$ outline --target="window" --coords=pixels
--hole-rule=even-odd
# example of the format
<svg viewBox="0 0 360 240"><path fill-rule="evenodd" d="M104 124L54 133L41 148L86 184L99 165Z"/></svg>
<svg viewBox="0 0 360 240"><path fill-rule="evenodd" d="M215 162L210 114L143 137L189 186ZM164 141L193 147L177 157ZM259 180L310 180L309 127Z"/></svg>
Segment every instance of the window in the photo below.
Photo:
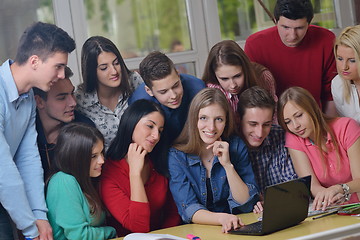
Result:
<svg viewBox="0 0 360 240"><path fill-rule="evenodd" d="M221 34L222 39L231 39L237 41L244 40L253 33L269 27L274 26L274 23L261 5L258 0L217 0L220 24ZM332 29L337 27L333 0L311 0L314 8L314 17L312 24L318 25L328 29ZM272 15L276 0L262 0L264 6L268 9L270 14Z"/></svg>
<svg viewBox="0 0 360 240"><path fill-rule="evenodd" d="M88 37L94 35L102 35L109 38L116 43L124 57L128 67L133 70L137 69L143 57L152 50L159 50L167 53L179 69L185 69L188 73L201 77L208 53L212 46L223 39L235 39L242 45L249 34L273 25L271 20L258 3L258 0L129 0L53 0L56 24L73 36L78 48L70 55L68 64L75 71L72 80L76 86L81 80L80 67L81 63L80 58L81 47ZM323 26L331 28L332 24L338 29L332 29L335 33L345 26L354 25L354 11L353 2L358 0L314 0L315 11L318 11L314 21L320 16L330 20L321 20ZM171 50L171 43L175 40L179 40L182 45L179 50ZM263 0L266 6L272 11L275 0Z"/></svg>
<svg viewBox="0 0 360 240"><path fill-rule="evenodd" d="M156 50L175 56L175 59L171 57L178 71L182 73L196 74L196 64L189 59L189 55L194 54L194 45L190 28L190 18L188 8L189 1L183 0L120 0L116 1L110 0L99 1L93 0L82 0L85 14L86 36L100 35L111 39L119 49L129 68L133 70L137 69L140 61L144 57L150 52Z"/></svg>
<svg viewBox="0 0 360 240"><path fill-rule="evenodd" d="M99 35L104 36L112 40L118 47L124 58L144 57L150 52L154 50L159 50L166 53L171 52L182 52L192 49L190 38L189 26L185 0L138 0L106 1L84 0L84 4L86 13L88 36Z"/></svg>
<svg viewBox="0 0 360 240"><path fill-rule="evenodd" d="M29 26L29 23L40 21L50 23L54 23L54 14L51 0L44 0L40 1L36 0L27 0L25 4L21 4L17 1L9 0L1 0L0 19L0 30L1 34L0 43L0 61L3 62L9 58L14 59L15 57L18 42L25 28Z"/></svg>

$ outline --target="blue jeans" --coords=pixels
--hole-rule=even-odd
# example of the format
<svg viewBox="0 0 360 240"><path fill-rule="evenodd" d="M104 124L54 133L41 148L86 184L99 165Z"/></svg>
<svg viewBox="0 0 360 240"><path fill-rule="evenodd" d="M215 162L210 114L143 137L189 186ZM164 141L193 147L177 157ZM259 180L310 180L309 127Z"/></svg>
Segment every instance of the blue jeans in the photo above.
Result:
<svg viewBox="0 0 360 240"><path fill-rule="evenodd" d="M10 218L7 212L0 203L0 240L14 240L14 238L12 226Z"/></svg>

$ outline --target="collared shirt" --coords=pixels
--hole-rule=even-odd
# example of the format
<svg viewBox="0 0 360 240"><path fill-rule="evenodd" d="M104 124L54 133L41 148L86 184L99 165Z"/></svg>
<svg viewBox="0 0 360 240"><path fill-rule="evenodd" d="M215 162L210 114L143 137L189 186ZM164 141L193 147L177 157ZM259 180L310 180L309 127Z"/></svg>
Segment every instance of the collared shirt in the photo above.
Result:
<svg viewBox="0 0 360 240"><path fill-rule="evenodd" d="M211 88L215 88L221 90L225 96L229 103L234 113L237 111L237 107L239 100L238 95L234 95L226 91L218 84L207 83L207 87Z"/></svg>
<svg viewBox="0 0 360 240"><path fill-rule="evenodd" d="M89 93L84 92L83 88L79 88L75 91L75 95L77 100L77 105L76 109L89 118L94 122L99 130L103 135L105 139L105 147L107 150L111 142L115 137L117 132L119 123L122 115L128 106L127 99L123 99L122 95L119 96L118 103L114 111L101 104L96 91ZM143 82L141 77L137 72L133 72L129 76L129 81L131 89L135 89Z"/></svg>
<svg viewBox="0 0 360 240"><path fill-rule="evenodd" d="M170 148L168 158L169 164L170 180L169 185L180 215L185 222L190 223L193 216L198 210L205 209L215 212L220 212L237 214L241 212L248 212L252 211L254 205L258 199L258 192L254 174L250 163L248 159L248 154L246 146L242 140L238 137L233 137L229 142L229 150L231 161L236 171L240 177L248 187L250 196L246 203L240 204L233 198L227 178L225 170L220 163L218 158L214 157L210 178L213 204L211 209L208 208L207 201L206 174L206 169L203 165L199 156L185 153L174 148Z"/></svg>
<svg viewBox="0 0 360 240"><path fill-rule="evenodd" d="M53 165L54 153L55 144L53 143L48 143L45 134L41 120L39 115L37 111L36 118L36 129L38 134L37 139L37 143L41 159L43 170L44 168L44 179L46 180L49 175L51 166ZM74 113L74 120L71 122L80 122L88 124L93 127L97 127L96 126L90 119L83 115L79 112L75 110Z"/></svg>
<svg viewBox="0 0 360 240"><path fill-rule="evenodd" d="M293 164L287 149L285 146L285 132L280 126L276 125L272 125L271 130L269 134L264 140L261 146L257 148L249 148L249 158L252 164L255 176L261 192L263 193L266 186L268 186L298 178L294 169Z"/></svg>
<svg viewBox="0 0 360 240"><path fill-rule="evenodd" d="M344 94L344 90L345 86L344 81L350 81L348 80L343 80L338 74L332 81L331 85L331 89L336 109L340 116L346 117L350 117L357 121L359 124L360 122L360 112L359 95L357 90L355 84L351 83L350 86L350 97L349 102L346 102Z"/></svg>
<svg viewBox="0 0 360 240"><path fill-rule="evenodd" d="M279 101L278 100L278 97L276 95L276 89L275 80L272 74L268 69L261 65L257 63L252 63L255 71L262 71L260 72L256 72L258 77L258 81L261 82L265 89L269 91L275 102ZM237 107L239 99L238 96L240 93L238 95L234 95L229 92L228 92L222 88L220 84L207 83L207 87L211 88L215 88L219 89L223 92L232 108L235 114L237 111ZM246 89L242 89L241 92L245 90Z"/></svg>
<svg viewBox="0 0 360 240"><path fill-rule="evenodd" d="M287 132L286 135L286 147L300 151L305 153L308 158L316 177L321 185L327 188L334 185L342 183L346 183L353 180L349 157L347 151L360 137L360 128L357 122L353 119L345 117L339 117L329 123L329 126L332 130L334 135L338 142L339 149L339 153L336 151L330 133L327 134L327 140L325 144L327 151L324 156L326 160L324 164L320 156L320 152L318 146L314 144L307 138L302 138L291 133ZM358 202L357 194L353 194L349 202ZM338 157L340 157L340 166L338 166Z"/></svg>
<svg viewBox="0 0 360 240"><path fill-rule="evenodd" d="M270 93L276 103L278 101L278 97L276 95L276 91L275 80L273 76L269 70L259 64L257 64L257 68L254 67L255 71L261 69L261 72L257 72L258 76L258 81L261 82L263 87ZM225 96L229 103L234 113L235 120L239 127L241 125L241 121L239 116L237 112L239 97L242 91L246 89L242 89L240 93L238 95L234 95L222 88L220 84L207 83L207 87L211 88L215 88L221 90ZM273 123L277 125L276 108L275 111L273 119ZM257 63L253 63L254 66Z"/></svg>
<svg viewBox="0 0 360 240"><path fill-rule="evenodd" d="M327 149L326 156L326 169L321 160L319 148L311 142L309 138L302 138L291 133L286 133L286 147L306 153L313 168L315 174L322 185L328 187L340 183L352 181L349 158L347 151L358 139L360 136L360 127L352 118L341 117L331 122L329 125L333 132L338 142L339 148L339 154L341 161L341 166L337 165L338 157L330 134L328 133L325 145ZM338 173L341 168L341 174Z"/></svg>
<svg viewBox="0 0 360 240"><path fill-rule="evenodd" d="M47 219L46 214L47 210L45 202L43 175L40 158L36 143L35 114L35 104L34 95L32 90L19 96L17 88L10 69L11 59L0 65L0 153L1 157L0 178L0 201L16 225L23 233L27 237L33 238L39 235L35 222L36 219Z"/></svg>
<svg viewBox="0 0 360 240"><path fill-rule="evenodd" d="M170 144L178 137L182 130L186 120L188 113L188 109L192 99L201 89L205 88L205 83L201 80L193 76L186 74L180 74L180 78L183 88L183 96L181 104L178 108L174 109L169 108L159 103L159 101L155 98L146 93L144 83L139 86L128 100L129 104L130 104L140 99L147 99L157 103L161 106L165 113L165 122L164 133L169 141Z"/></svg>

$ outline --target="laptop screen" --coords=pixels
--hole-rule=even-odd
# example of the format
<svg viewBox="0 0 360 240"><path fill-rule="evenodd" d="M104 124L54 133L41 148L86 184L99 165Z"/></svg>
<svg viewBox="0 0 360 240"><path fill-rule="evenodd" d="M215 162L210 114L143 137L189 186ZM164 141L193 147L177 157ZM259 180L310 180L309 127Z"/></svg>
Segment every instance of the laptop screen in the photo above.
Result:
<svg viewBox="0 0 360 240"><path fill-rule="evenodd" d="M264 204L263 221L262 225L264 234L265 233L273 232L275 228L277 230L286 228L297 224L302 221L307 217L310 198L311 194L310 195L311 175L305 177L274 185L266 187L264 197Z"/></svg>

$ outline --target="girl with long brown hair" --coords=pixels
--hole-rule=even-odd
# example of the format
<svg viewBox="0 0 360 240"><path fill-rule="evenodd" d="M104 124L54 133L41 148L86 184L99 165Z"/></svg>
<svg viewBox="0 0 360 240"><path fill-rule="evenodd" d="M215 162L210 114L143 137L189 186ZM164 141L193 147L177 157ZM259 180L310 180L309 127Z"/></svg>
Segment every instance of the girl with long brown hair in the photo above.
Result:
<svg viewBox="0 0 360 240"><path fill-rule="evenodd" d="M346 201L355 202L359 202L360 186L360 163L358 159L360 155L360 128L356 121L350 118L343 117L339 118L330 118L324 115L313 97L308 91L300 87L291 87L283 92L278 103L278 119L281 126L288 132L286 136L286 147L288 147L297 175L301 177L308 175L312 175L311 191L314 198L313 206L314 210L325 209L327 206Z"/></svg>
<svg viewBox="0 0 360 240"><path fill-rule="evenodd" d="M47 189L46 200L48 208L48 218L53 230L54 238L59 240L72 239L103 240L115 237L116 233L114 228L108 226L104 226L105 218L104 208L99 196L97 186L97 177L101 176L102 167L104 160L104 139L101 133L95 128L85 124L77 123L71 123L63 127L59 135L55 149L55 174L52 175L48 183Z"/></svg>

